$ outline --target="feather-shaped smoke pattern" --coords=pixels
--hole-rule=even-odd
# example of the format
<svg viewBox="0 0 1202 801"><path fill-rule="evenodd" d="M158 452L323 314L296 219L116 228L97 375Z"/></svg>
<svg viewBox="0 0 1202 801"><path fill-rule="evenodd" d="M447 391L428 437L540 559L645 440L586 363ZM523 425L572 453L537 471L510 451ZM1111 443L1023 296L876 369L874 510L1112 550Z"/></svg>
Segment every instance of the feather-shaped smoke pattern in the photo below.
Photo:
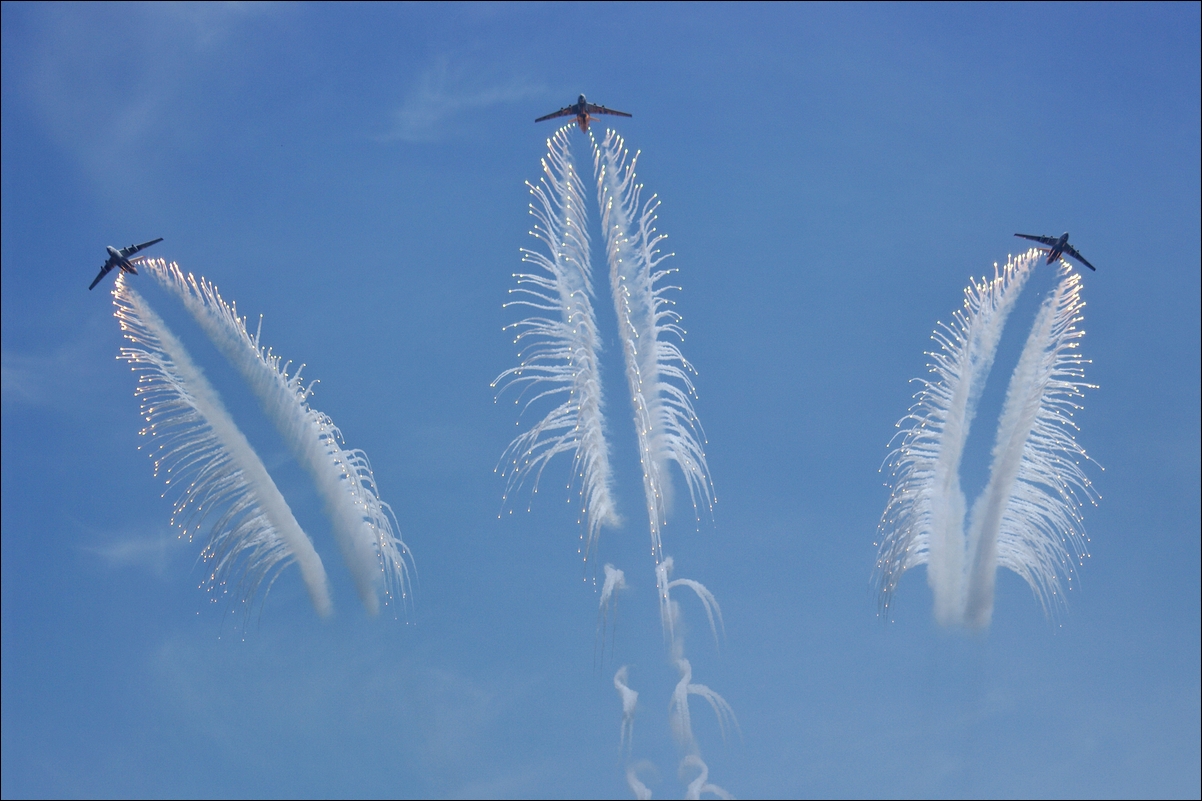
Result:
<svg viewBox="0 0 1202 801"><path fill-rule="evenodd" d="M704 435L692 404L695 391L690 375L695 372L672 337L682 342L685 332L666 292L680 288L660 283L676 270L659 268L669 254L660 253L659 244L666 238L654 229L659 202L654 195L644 203L641 199L642 185L635 182L636 153L632 158L621 137L611 130L600 145L593 138L595 171L614 302L635 421L651 530L653 554L657 564L662 560L661 529L665 522L671 483L667 463L675 462L683 473L695 510L700 502L711 509L714 499L703 446ZM667 604L666 586L660 589L662 606Z"/></svg>
<svg viewBox="0 0 1202 801"><path fill-rule="evenodd" d="M178 524L190 539L212 519L202 556L209 565L209 591L234 585L235 596L249 603L265 580L269 588L280 570L293 560L297 563L316 611L326 617L332 608L323 564L257 455L228 414L218 396L179 341L135 290L119 275L114 291L115 316L131 346L121 348L119 358L128 362L139 376L136 392L147 427L141 433L154 437L157 447L153 454L156 475L163 471L179 493L174 502L173 524Z"/></svg>
<svg viewBox="0 0 1202 801"><path fill-rule="evenodd" d="M573 453L573 476L580 481L581 512L587 531L585 558L596 544L602 525L616 526L619 522L611 492L612 478L604 426L601 384L597 361L600 345L592 302L590 247L582 185L571 152L567 128L561 128L548 142L548 151L542 162L544 173L537 186L528 184L535 199L529 210L536 220L531 235L538 239L546 252L523 249L523 261L538 268L540 272L515 274L519 286L509 291L519 297L506 304L535 310L533 316L512 325L519 348L519 366L503 372L493 383L494 387L519 389L518 402L531 390L525 406L544 397L565 398L531 429L513 440L502 457L503 472L508 478L506 497L531 476L535 493L546 464L559 453Z"/></svg>
<svg viewBox="0 0 1202 801"><path fill-rule="evenodd" d="M1081 512L1082 498L1093 500L1093 489L1080 464L1089 457L1073 437L1077 428L1072 418L1083 395L1085 361L1077 350L1084 333L1076 324L1082 320L1081 275L1061 262L1059 284L1041 308L1010 382L997 434L989 483L973 508L967 543L970 563L964 623L975 628L990 624L997 567L1007 567L1024 578L1048 613L1056 601L1064 602L1060 574L1071 584L1075 563L1088 556Z"/></svg>
<svg viewBox="0 0 1202 801"><path fill-rule="evenodd" d="M310 475L319 492L363 604L372 615L379 610L378 590L383 589L386 605L395 599L403 605L409 596L411 558L389 505L381 500L367 456L362 450L344 448L341 432L329 417L308 405L313 386L302 383L302 367L289 374L291 364L260 344L259 334L250 335L244 318L238 315L235 303L226 302L212 283L182 272L176 264L167 264L162 260L146 261L149 273L180 299L217 348L241 374L295 456Z"/></svg>
<svg viewBox="0 0 1202 801"><path fill-rule="evenodd" d="M1083 361L1077 350L1082 333L1075 325L1081 320L1080 276L1062 260L1058 285L1040 309L1009 386L995 441L989 483L973 506L966 533L966 502L959 484L960 459L983 385L992 365L1006 317L1042 254L1035 250L1013 259L992 280L968 287L964 307L950 326L941 325L934 336L941 350L930 354L935 379L925 381L909 414L900 422L902 443L889 457L894 487L881 522L882 537L877 569L885 609L902 573L918 564L927 564L938 623L984 627L991 619L997 566L1007 567L1024 578L1048 612L1054 599L1062 599L1060 575L1071 581L1074 561L1086 556L1080 510L1083 499L1093 499L1093 488L1080 467L1086 452L1075 442L1072 415L1085 387Z"/></svg>
<svg viewBox="0 0 1202 801"><path fill-rule="evenodd" d="M636 182L637 153L632 157L622 138L610 129L600 145L589 133L594 149L594 163L613 299L636 429L650 529L662 627L680 676L668 708L673 734L684 754L680 767L682 780L690 767L701 772L688 786L689 798L708 791L729 798L724 790L707 782L708 769L701 758L691 725L689 696L701 696L712 706L724 738L728 722L737 726L732 709L722 697L705 685L692 683L692 665L685 657L679 605L671 597L672 588L690 588L703 604L716 640L722 614L714 596L698 581L670 578L673 560L663 554L662 533L670 503L671 481L668 463L675 462L683 473L696 516L702 503L710 510L715 501L703 447L704 436L693 406L693 369L678 346L685 332L666 292L680 288L661 283L676 270L660 268L667 255L658 248L665 237L655 229L657 197L641 200L643 186ZM646 788L630 782L637 794Z"/></svg>
<svg viewBox="0 0 1202 801"><path fill-rule="evenodd" d="M882 537L877 565L882 607L887 609L902 573L916 566L927 563L928 579L934 595L936 620L948 625L960 622L964 599L965 550L963 532L966 503L959 481L960 461L984 383L991 368L1004 324L1038 258L1033 252L1009 261L991 280L972 281L965 291L964 307L953 315L951 325L940 322L932 337L940 349L928 353L933 379L923 380L914 405L899 423L901 444L888 458L894 487L880 524Z"/></svg>

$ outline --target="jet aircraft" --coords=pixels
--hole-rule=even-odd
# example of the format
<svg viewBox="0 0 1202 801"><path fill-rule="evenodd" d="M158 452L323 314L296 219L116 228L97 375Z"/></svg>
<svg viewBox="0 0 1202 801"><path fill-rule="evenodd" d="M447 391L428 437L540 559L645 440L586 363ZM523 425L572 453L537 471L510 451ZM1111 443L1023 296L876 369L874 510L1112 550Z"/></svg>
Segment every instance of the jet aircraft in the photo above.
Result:
<svg viewBox="0 0 1202 801"><path fill-rule="evenodd" d="M1049 247L1039 249L1048 251L1047 264L1051 264L1063 254L1067 254L1087 267L1091 270L1097 270L1075 248L1068 244L1069 233L1065 232L1059 237L1041 236L1016 233L1015 236L1038 242Z"/></svg>
<svg viewBox="0 0 1202 801"><path fill-rule="evenodd" d="M581 93L576 103L553 113L537 118L536 123L555 118L575 116L580 130L584 132L588 131L589 124L593 116L605 114L627 117L633 117L628 113L611 109L587 102L585 95Z"/></svg>
<svg viewBox="0 0 1202 801"><path fill-rule="evenodd" d="M89 287L89 290L93 289L105 276L115 268L119 267L122 272L138 274L134 264L145 257L137 257L132 259L128 257L164 240L161 237L144 243L131 245L119 250L111 246L106 247L109 256L98 274Z"/></svg>

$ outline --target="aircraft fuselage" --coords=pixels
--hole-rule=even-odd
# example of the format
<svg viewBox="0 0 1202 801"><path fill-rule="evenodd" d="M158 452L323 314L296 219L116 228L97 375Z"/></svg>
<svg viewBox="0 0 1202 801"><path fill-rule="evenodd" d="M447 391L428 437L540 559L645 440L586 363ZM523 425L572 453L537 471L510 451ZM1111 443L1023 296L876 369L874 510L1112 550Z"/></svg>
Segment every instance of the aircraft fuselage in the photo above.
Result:
<svg viewBox="0 0 1202 801"><path fill-rule="evenodd" d="M119 267L124 272L137 274L137 270L129 260L121 255L120 251L111 246L106 246L106 249L109 254L109 262L114 266Z"/></svg>
<svg viewBox="0 0 1202 801"><path fill-rule="evenodd" d="M1053 244L1049 252L1046 263L1050 265L1062 256L1068 241L1069 233L1064 232L1054 246Z"/></svg>
<svg viewBox="0 0 1202 801"><path fill-rule="evenodd" d="M585 95L580 94L576 106L577 122L579 127L582 132L587 132L591 118L587 110L587 101Z"/></svg>

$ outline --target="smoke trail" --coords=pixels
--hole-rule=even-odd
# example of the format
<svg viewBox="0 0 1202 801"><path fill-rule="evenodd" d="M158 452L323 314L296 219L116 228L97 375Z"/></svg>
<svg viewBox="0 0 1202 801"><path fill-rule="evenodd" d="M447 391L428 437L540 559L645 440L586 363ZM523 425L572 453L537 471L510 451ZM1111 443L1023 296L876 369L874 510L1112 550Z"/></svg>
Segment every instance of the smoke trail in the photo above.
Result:
<svg viewBox="0 0 1202 801"><path fill-rule="evenodd" d="M692 669L689 660L681 657L676 659L676 664L680 674L680 678L673 693L669 708L669 716L672 723L673 732L682 749L699 758L696 742L691 727L691 719L688 703L688 696L693 695L699 696L708 702L716 715L722 736L725 741L728 725L738 726L732 709L724 699L705 685L692 683Z"/></svg>
<svg viewBox="0 0 1202 801"><path fill-rule="evenodd" d="M611 614L614 620L613 629L616 638L617 591L627 588L623 571L607 563L604 567L604 580L599 601L599 607L600 623L598 629L600 643L601 659L603 663L606 636L610 629L609 625Z"/></svg>
<svg viewBox="0 0 1202 801"><path fill-rule="evenodd" d="M692 781L688 783L685 799L700 799L702 793L710 793L722 799L733 799L734 797L721 787L708 782L708 766L697 756L689 754L682 760L680 772L683 781L685 769L690 767L698 769L698 776Z"/></svg>
<svg viewBox="0 0 1202 801"><path fill-rule="evenodd" d="M269 587L288 562L296 561L316 611L326 617L332 611L325 570L307 535L303 532L257 455L229 416L220 399L182 345L138 293L119 275L113 292L116 318L131 346L122 348L119 355L140 375L136 391L147 426L141 433L154 436L158 444L154 457L156 476L161 469L172 476L166 481L182 488L173 505L173 520L191 540L214 510L225 509L210 529L210 538L201 555L212 566L208 580L211 589L237 581L236 595L248 603L266 579Z"/></svg>
<svg viewBox="0 0 1202 801"><path fill-rule="evenodd" d="M693 370L677 344L685 334L667 293L676 288L661 283L676 270L660 268L665 256L658 248L665 237L655 232L657 198L641 201L642 185L635 183L636 155L631 159L622 139L611 129L601 144L590 134L612 294L634 418L651 537L662 626L672 659L683 675L669 708L673 731L687 755L705 774L692 790L725 793L706 783L707 770L698 754L688 710L688 695L701 695L715 709L723 735L734 718L728 704L705 685L693 684L678 625L679 607L670 597L673 588L687 587L700 598L717 641L722 614L714 596L699 581L669 578L673 560L663 555L662 530L667 521L671 488L670 463L675 462L682 471L697 518L700 504L712 511L714 498L703 445L703 433L693 407ZM602 523L615 524L596 355L599 348L594 315L582 186L571 157L567 126L549 140L540 187L530 187L540 203L531 207L540 224L532 233L544 243L551 256L525 251L524 260L541 266L543 274L517 276L522 299L514 302L549 314L519 322L517 342L528 336L534 341L522 349L521 364L498 377L497 381L539 390L532 400L567 391L568 399L510 445L501 461L507 460L508 492L532 474L535 493L545 464L558 452L575 451L588 523L587 556ZM628 687L626 666L613 677L624 707L620 741L629 749L637 693ZM600 603L603 633L611 599L625 583L624 574L606 564ZM627 770L627 782L638 798L650 797L650 790L637 778L637 765Z"/></svg>
<svg viewBox="0 0 1202 801"><path fill-rule="evenodd" d="M720 607L714 595L701 583L691 579L670 579L670 575L674 565L674 559L669 555L656 567L657 579L657 586L662 588L661 592L664 596L668 596L672 588L679 586L687 587L693 591L701 602L707 615L716 646L719 644L719 626L725 634ZM665 628L670 631L675 631L675 612L666 623ZM662 608L671 610L674 602L670 602Z"/></svg>
<svg viewBox="0 0 1202 801"><path fill-rule="evenodd" d="M530 233L544 244L547 254L523 249L523 261L543 270L538 274L516 274L519 299L506 304L534 308L537 314L509 327L516 329L515 343L522 343L519 366L503 372L492 384L523 389L515 403L532 387L538 392L525 404L566 393L567 397L530 430L514 439L502 457L508 482L506 497L532 474L535 494L544 468L555 455L566 452L574 453L573 475L581 480L582 515L586 523L585 559L595 547L602 525L618 526L619 522L612 496L608 444L605 437L601 384L597 360L600 344L593 309L588 235L582 184L571 154L567 128L561 128L548 142L548 151L542 162L544 175L537 186L527 184L538 202L529 207L537 222ZM540 311L555 316L537 316Z"/></svg>
<svg viewBox="0 0 1202 801"><path fill-rule="evenodd" d="M641 202L642 185L634 182L637 154L631 159L622 138L610 129L600 146L593 138L595 169L610 271L610 280L635 420L655 562L662 562L662 536L671 488L668 462L675 462L682 471L696 512L700 500L710 509L714 501L703 447L701 426L692 405L695 390L689 374L695 372L675 343L665 337L672 335L683 341L684 331L666 293L679 287L657 284L676 270L658 268L670 254L662 254L658 246L666 237L655 232L654 224L659 203L654 194L645 204ZM660 587L661 606L667 603L666 587Z"/></svg>
<svg viewBox="0 0 1202 801"><path fill-rule="evenodd" d="M1026 580L1046 611L1059 596L1059 573L1071 582L1074 562L1087 556L1078 493L1090 496L1091 486L1077 458L1088 458L1071 433L1077 429L1071 418L1084 388L1084 359L1075 351L1084 332L1076 328L1082 308L1080 275L1061 265L1061 282L1042 306L1010 383L998 430L989 483L974 506L968 541L971 562L965 618L969 626L982 627L990 623L997 566L1008 567Z"/></svg>
<svg viewBox="0 0 1202 801"><path fill-rule="evenodd" d="M620 749L623 754L628 754L632 748L634 717L639 693L628 686L628 666L623 665L615 674L613 681L615 688L618 692L622 703L622 719L620 737Z"/></svg>
<svg viewBox="0 0 1202 801"><path fill-rule="evenodd" d="M626 777L628 785L638 801L648 801L652 798L652 794L650 790L638 777L638 771L643 770L650 769L654 770L654 766L648 760L640 760L639 762L628 767L626 773Z"/></svg>
<svg viewBox="0 0 1202 801"><path fill-rule="evenodd" d="M904 428L901 445L888 458L895 486L881 521L882 537L877 565L882 592L881 603L886 610L901 575L914 566L928 564L928 581L934 593L936 619L943 624L957 624L963 611L965 559L963 532L966 504L959 480L959 465L981 392L993 362L1004 324L1037 260L1034 252L1008 261L1000 274L996 267L993 281L970 282L962 309L955 312L951 325L940 324L932 336L941 349L926 354L933 360L929 367L936 380L924 380L911 410L897 425Z"/></svg>
<svg viewBox="0 0 1202 801"><path fill-rule="evenodd" d="M681 675L669 705L669 716L674 736L685 754L681 767L682 780L685 766L699 767L702 775L689 785L690 798L703 791L727 794L707 781L708 770L701 758L691 726L688 695L701 695L713 708L723 735L735 716L726 701L704 685L691 683L692 665L684 656L684 642L679 626L679 606L670 598L673 587L688 587L701 599L716 640L721 614L715 598L701 583L687 579L670 580L673 560L663 555L662 528L666 525L671 491L670 462L675 462L682 472L697 517L699 501L711 510L714 500L703 445L704 436L692 402L696 394L690 375L695 373L672 337L682 342L685 332L666 292L680 288L660 283L676 270L659 268L669 254L662 254L658 247L666 237L655 230L657 196L641 201L642 185L635 182L638 153L631 157L622 138L610 129L600 145L590 132L613 297L640 454L662 624L672 657Z"/></svg>
<svg viewBox="0 0 1202 801"><path fill-rule="evenodd" d="M250 335L234 304L226 302L212 283L183 273L178 266L159 259L143 262L160 284L177 296L223 355L238 370L297 459L307 470L320 494L361 599L370 614L378 613L377 585L382 584L387 603L396 596L402 604L409 596L409 552L401 538L391 509L380 497L366 453L343 448L341 432L328 416L308 406L313 386L301 383L301 367L291 376L287 373L291 364L260 345L259 334Z"/></svg>
<svg viewBox="0 0 1202 801"><path fill-rule="evenodd" d="M951 326L940 325L933 336L941 350L930 354L935 380L925 381L910 412L900 422L902 442L889 458L894 488L881 521L882 538L877 566L882 608L887 609L900 576L911 567L926 563L938 622L945 625L985 626L990 621L996 566L1006 566L1024 577L1046 609L1058 594L1060 572L1071 578L1070 545L1078 558L1085 556L1078 492L1090 498L1091 488L1076 459L1086 455L1072 437L1071 414L1084 387L1082 360L1075 352L1080 336L1080 277L1061 261L1059 285L1041 308L1011 381L997 434L989 483L976 504L965 536L965 499L959 484L959 465L965 441L1006 319L1041 254L1034 250L1009 261L993 280L966 288L966 302Z"/></svg>

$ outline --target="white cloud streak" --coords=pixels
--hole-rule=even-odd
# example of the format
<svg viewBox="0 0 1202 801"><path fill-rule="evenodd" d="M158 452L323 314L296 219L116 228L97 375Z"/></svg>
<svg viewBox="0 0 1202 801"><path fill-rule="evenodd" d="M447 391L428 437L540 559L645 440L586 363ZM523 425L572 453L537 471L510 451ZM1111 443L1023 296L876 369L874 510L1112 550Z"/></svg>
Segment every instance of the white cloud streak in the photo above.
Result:
<svg viewBox="0 0 1202 801"><path fill-rule="evenodd" d="M517 78L487 86L474 85L473 77L483 71L452 67L448 58L441 58L423 73L400 107L393 114L392 130L380 138L384 141L396 140L412 142L425 142L440 139L456 126L479 125L478 121L473 118L497 106L512 104L543 93L543 88Z"/></svg>

